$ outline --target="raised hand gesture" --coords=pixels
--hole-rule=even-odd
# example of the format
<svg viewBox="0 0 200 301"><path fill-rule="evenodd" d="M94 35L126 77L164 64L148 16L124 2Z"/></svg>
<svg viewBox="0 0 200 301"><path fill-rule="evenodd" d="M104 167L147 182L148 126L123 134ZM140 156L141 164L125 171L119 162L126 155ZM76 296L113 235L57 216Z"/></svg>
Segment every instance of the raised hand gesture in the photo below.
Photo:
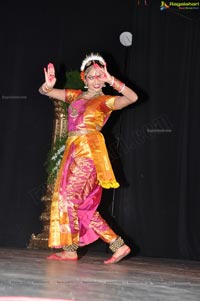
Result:
<svg viewBox="0 0 200 301"><path fill-rule="evenodd" d="M48 68L44 67L45 81L47 87L49 88L53 88L56 82L55 71L54 65L51 63L49 63L47 67Z"/></svg>
<svg viewBox="0 0 200 301"><path fill-rule="evenodd" d="M112 77L107 70L106 64L105 63L104 67L101 67L96 63L93 65L95 69L99 74L100 75L99 80L103 82L106 82L110 84L112 81Z"/></svg>

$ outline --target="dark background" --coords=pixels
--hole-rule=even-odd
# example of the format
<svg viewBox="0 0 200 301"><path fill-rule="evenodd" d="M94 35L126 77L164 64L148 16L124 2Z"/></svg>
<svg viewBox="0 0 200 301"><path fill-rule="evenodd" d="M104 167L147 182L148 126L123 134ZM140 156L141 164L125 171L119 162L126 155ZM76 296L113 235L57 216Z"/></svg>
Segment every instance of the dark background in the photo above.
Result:
<svg viewBox="0 0 200 301"><path fill-rule="evenodd" d="M125 0L103 1L97 3L90 1L69 1L53 3L44 1L37 5L32 3L20 4L20 2L1 4L1 26L0 133L1 137L0 158L0 247L27 247L32 233L38 234L43 230L39 217L42 211L41 198L45 193L47 175L44 166L51 145L54 110L52 101L38 93L38 88L43 82L43 67L50 62L55 64L58 80L57 86L62 87L64 80L63 74L67 71L78 69L86 53L99 52L106 58L110 73L124 81L138 93L138 102L119 112L113 112L104 130L106 141L113 166L121 187L115 191L104 191L101 209L102 213L119 233L124 234L129 243L134 245L134 255L179 258L198 260L200 256L200 166L199 162L200 144L199 140L200 86L200 26L199 11L180 11L176 9L160 10L160 1L147 1L148 5L144 6L144 1ZM119 35L124 31L130 31L134 34L132 47L124 47L119 40ZM109 218L110 213L114 218Z"/></svg>

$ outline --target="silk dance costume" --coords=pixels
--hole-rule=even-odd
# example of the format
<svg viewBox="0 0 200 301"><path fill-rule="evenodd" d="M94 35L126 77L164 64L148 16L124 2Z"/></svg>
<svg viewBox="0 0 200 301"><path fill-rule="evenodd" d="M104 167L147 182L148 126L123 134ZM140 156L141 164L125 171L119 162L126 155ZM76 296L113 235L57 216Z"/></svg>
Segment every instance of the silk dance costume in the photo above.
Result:
<svg viewBox="0 0 200 301"><path fill-rule="evenodd" d="M130 253L130 249L118 235L111 229L107 223L101 216L97 210L101 200L102 192L102 188L118 188L119 184L116 180L109 158L104 138L101 132L102 127L104 126L113 110L115 110L115 101L117 96L104 95L102 92L102 82L98 79L102 76L101 71L103 72L103 76L110 76L109 84L118 92L122 93L126 85L107 73L105 60L98 54L92 54L84 59L81 66L81 78L89 87L85 93L81 90L75 90L69 89L63 90L61 100L65 101L69 104L68 109L68 136L65 149L54 187L51 209L49 244L49 248L61 248L67 252L75 252L79 247L87 245L95 241L100 238L107 243L114 254L111 258L103 263L110 263L117 262ZM39 90L41 94L56 96L58 91L51 92L55 83L55 70L52 64L48 64L48 73L44 67L45 75L45 82ZM59 256L57 253L47 257L48 259L65 260L77 260L77 258ZM98 72L89 72L98 66ZM123 248L118 252L121 247ZM90 91L90 97L88 97Z"/></svg>
<svg viewBox="0 0 200 301"><path fill-rule="evenodd" d="M102 192L102 188L118 188L120 184L116 181L106 148L104 137L100 131L105 124L114 108L114 104L115 96L102 95L92 99L87 100L79 96L83 92L80 90L74 90L66 89L66 102L69 103L68 112L68 137L65 150L55 185L54 190L51 209L50 228L49 247L54 248L62 248L68 250L75 251L79 246L83 246L91 243L100 238L108 243L118 238L118 240L122 239L118 237L100 215L97 209L100 203Z"/></svg>

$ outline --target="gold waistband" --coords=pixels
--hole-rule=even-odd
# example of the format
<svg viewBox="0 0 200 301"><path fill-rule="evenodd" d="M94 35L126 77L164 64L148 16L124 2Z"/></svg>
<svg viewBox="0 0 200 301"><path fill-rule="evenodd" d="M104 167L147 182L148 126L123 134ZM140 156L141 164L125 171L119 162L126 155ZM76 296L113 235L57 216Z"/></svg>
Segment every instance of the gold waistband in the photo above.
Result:
<svg viewBox="0 0 200 301"><path fill-rule="evenodd" d="M79 136L87 134L96 132L98 130L93 130L81 129L83 130L76 131L72 131L68 132L68 137L77 136Z"/></svg>

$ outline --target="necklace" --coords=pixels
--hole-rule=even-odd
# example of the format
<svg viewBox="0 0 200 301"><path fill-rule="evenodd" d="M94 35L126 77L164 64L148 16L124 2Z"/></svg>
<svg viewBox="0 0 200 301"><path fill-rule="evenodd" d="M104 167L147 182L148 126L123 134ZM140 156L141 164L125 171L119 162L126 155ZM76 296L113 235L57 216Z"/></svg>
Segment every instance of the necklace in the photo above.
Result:
<svg viewBox="0 0 200 301"><path fill-rule="evenodd" d="M81 96L84 96L82 97L86 96L85 99L87 100L91 99L96 98L99 96L100 96L104 95L102 91L97 93L94 93L86 91L84 92L82 92ZM77 109L74 108L72 102L69 106L69 107L71 110L71 114L69 114L73 117L77 117L78 116L78 112ZM80 99L82 98L79 95Z"/></svg>
<svg viewBox="0 0 200 301"><path fill-rule="evenodd" d="M97 93L94 93L86 91L87 92L83 92L82 95L89 99L98 97L99 96L104 95L102 91Z"/></svg>

